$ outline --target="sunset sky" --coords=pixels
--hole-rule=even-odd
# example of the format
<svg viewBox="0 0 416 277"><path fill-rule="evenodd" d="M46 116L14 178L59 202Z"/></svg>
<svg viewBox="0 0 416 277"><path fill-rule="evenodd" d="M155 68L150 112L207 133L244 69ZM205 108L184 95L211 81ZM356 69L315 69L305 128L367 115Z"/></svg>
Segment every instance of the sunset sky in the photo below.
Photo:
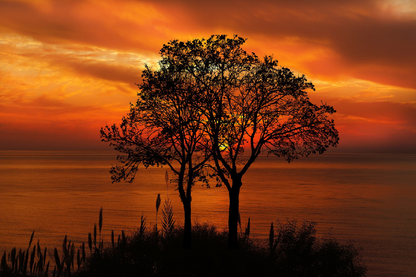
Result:
<svg viewBox="0 0 416 277"><path fill-rule="evenodd" d="M163 44L172 39L185 40L219 34L238 35L248 39L243 48L258 55L273 54L280 64L306 76L317 88L310 95L313 102L323 101L337 109L334 118L341 137L338 151L395 152L416 153L416 1L410 0L295 0L259 0L255 1L181 0L125 1L65 0L54 1L40 0L0 0L0 150L109 150L108 144L100 142L99 133L100 127L118 122L128 111L130 102L135 101L137 88L144 64L155 65L160 56L159 51Z"/></svg>

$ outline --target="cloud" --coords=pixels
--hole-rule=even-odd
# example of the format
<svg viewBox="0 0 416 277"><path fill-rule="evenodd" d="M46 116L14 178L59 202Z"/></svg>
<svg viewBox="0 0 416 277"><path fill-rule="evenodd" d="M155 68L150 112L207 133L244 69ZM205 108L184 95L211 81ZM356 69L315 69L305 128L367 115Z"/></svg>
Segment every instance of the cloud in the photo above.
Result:
<svg viewBox="0 0 416 277"><path fill-rule="evenodd" d="M313 77L328 78L347 76L398 86L416 88L416 81L412 77L416 72L416 19L403 12L404 8L385 1L366 0L336 1L321 0L315 1L298 0L298 1L264 0L253 2L248 0L232 1L205 0L197 1L184 0L180 1L104 1L43 1L31 2L1 0L0 5L0 21L3 31L15 32L29 36L39 41L52 44L75 44L142 53L156 53L164 43L173 38L186 39L223 32L235 33L249 38L248 48L259 49L264 53L273 53L286 64L292 65ZM290 60L300 54L302 59L296 58L296 65ZM313 55L305 55L312 50Z"/></svg>
<svg viewBox="0 0 416 277"><path fill-rule="evenodd" d="M282 55L282 62L292 64L291 59L295 58L297 67L314 77L349 76L381 83L406 87L416 88L416 83L412 77L416 72L416 20L387 9L385 4L381 1L256 1L255 5L250 1L175 1L175 5L167 1L157 1L159 9L173 9L176 16L182 20L181 26L190 34L194 34L198 31L209 35L214 31L236 33L249 38L249 44L265 53L274 53L279 60ZM314 54L305 57L305 52ZM301 54L301 59L295 57Z"/></svg>
<svg viewBox="0 0 416 277"><path fill-rule="evenodd" d="M19 37L9 38L8 45L4 43L0 45L0 50L6 51L13 54L7 57L3 57L9 61L9 71L13 65L23 68L28 66L27 62L30 61L30 67L42 70L68 70L79 76L87 76L100 79L130 84L139 83L141 79L141 72L148 60L142 56L121 52L107 51L96 49L85 49L81 47L73 47L49 46L41 44L29 47L21 42L28 41ZM17 46L11 46L12 43L17 44Z"/></svg>
<svg viewBox="0 0 416 277"><path fill-rule="evenodd" d="M336 125L340 133L341 142L340 147L363 149L375 152L381 149L389 151L412 152L416 152L416 119L416 103L375 102L358 102L350 100L332 100L331 103L337 111L334 117Z"/></svg>
<svg viewBox="0 0 416 277"><path fill-rule="evenodd" d="M100 141L99 132L86 125L80 125L76 128L63 128L60 126L51 126L45 129L32 126L25 126L25 128L20 128L14 125L12 126L4 124L0 124L0 149L11 150L94 150L111 150L111 148L106 144Z"/></svg>
<svg viewBox="0 0 416 277"><path fill-rule="evenodd" d="M81 76L88 76L105 80L120 82L132 85L136 83L140 83L141 79L141 73L142 67L135 66L127 64L113 63L104 62L100 61L86 61L82 59L78 58L74 58L61 60L60 57L54 56L49 58L49 63L55 65L59 65L65 67Z"/></svg>
<svg viewBox="0 0 416 277"><path fill-rule="evenodd" d="M13 149L28 150L74 150L78 149L91 150L109 150L108 145L100 142L99 131L101 127L105 125L107 120L111 124L119 121L121 117L126 111L120 112L120 108L116 105L110 106L74 104L70 104L66 102L47 95L43 95L32 100L26 101L19 100L5 105L0 103L0 149L13 150Z"/></svg>
<svg viewBox="0 0 416 277"><path fill-rule="evenodd" d="M0 5L0 21L1 29L29 36L39 41L52 44L66 44L71 43L123 50L134 49L143 51L154 50L151 43L149 43L148 37L163 37L163 33L152 27L162 21L163 16L156 12L152 13L150 5L134 4L126 0L122 5L120 2L86 1L13 1L1 0Z"/></svg>
<svg viewBox="0 0 416 277"><path fill-rule="evenodd" d="M202 0L154 1L116 0L102 1L91 0L75 1L60 1L0 0L0 127L8 126L9 134L47 137L54 129L69 136L77 127L86 134L94 134L106 121L115 122L128 111L128 103L134 100L144 62L153 65L160 58L158 52L162 45L171 39L184 40L209 36L218 33L237 34L249 39L243 47L260 55L273 54L281 64L303 74L317 85L317 91L311 94L311 98L322 98L337 109L336 119L341 133L341 143L345 145L379 145L387 148L401 143L408 146L415 142L416 64L416 4L410 1L370 0L308 0L286 1L281 0L237 1Z"/></svg>

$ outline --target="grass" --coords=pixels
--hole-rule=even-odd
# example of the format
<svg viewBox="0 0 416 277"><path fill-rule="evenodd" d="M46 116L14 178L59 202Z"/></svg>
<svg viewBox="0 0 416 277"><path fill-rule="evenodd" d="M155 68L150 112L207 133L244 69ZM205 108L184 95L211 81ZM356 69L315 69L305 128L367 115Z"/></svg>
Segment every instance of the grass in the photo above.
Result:
<svg viewBox="0 0 416 277"><path fill-rule="evenodd" d="M258 276L365 276L366 268L361 262L359 252L351 243L342 244L332 237L317 238L314 222L305 222L301 224L292 221L278 224L277 228L271 227L269 240L263 244L255 242L249 238L250 228L249 223L244 232L240 234L240 250L227 250L227 233L216 229L213 225L195 223L192 230L192 250L182 250L183 229L177 226L166 236L153 231L148 231L141 226L137 232L130 236L120 240L113 246L104 248L102 252L97 252L88 259L85 267L76 275L80 277L88 276Z"/></svg>
<svg viewBox="0 0 416 277"><path fill-rule="evenodd" d="M65 237L61 252L54 248L53 261L46 261L47 249L41 250L39 243L32 248L33 232L27 250L13 250L9 254L5 253L2 258L0 276L69 276L88 277L98 276L102 277L111 276L254 276L322 276L365 276L367 268L362 264L359 252L351 243L343 244L331 237L317 238L315 224L311 222L297 223L293 221L271 225L269 239L263 243L256 242L250 239L250 222L239 237L240 250L227 250L227 233L216 229L213 225L195 223L192 230L192 250L182 250L183 229L173 224L173 212L166 210L162 224L162 228L159 232L146 228L145 218L141 218L141 223L136 232L129 236L123 232L116 237L112 231L111 242L104 242L101 237L102 215L101 209L98 227L94 224L94 232L89 234L87 252L83 243L78 248ZM52 267L48 271L49 263Z"/></svg>

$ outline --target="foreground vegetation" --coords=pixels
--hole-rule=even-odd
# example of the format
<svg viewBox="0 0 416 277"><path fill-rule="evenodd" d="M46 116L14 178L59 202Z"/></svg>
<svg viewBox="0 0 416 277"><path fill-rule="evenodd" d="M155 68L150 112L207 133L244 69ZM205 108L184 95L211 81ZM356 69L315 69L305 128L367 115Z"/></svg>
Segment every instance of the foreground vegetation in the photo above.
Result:
<svg viewBox="0 0 416 277"><path fill-rule="evenodd" d="M88 236L88 245L81 244L78 249L65 237L61 252L55 248L52 261L47 261L47 249L42 250L38 243L31 249L32 236L27 250L13 251L9 254L3 253L0 276L104 276L269 276L365 276L367 268L362 264L358 250L351 244L342 244L331 237L317 238L315 224L311 222L297 223L293 221L279 224L275 229L272 223L268 241L258 242L250 239L250 220L244 230L239 233L240 250L227 250L228 233L217 230L215 226L206 224L194 224L192 231L192 250L182 250L183 229L175 226L171 215L164 217L161 230L148 230L144 217L142 218L141 225L135 233L129 236L123 232L116 238L112 232L111 242L105 243L101 237L102 213L100 211L100 220L97 235L97 225L94 226L94 232ZM54 270L48 270L49 264L53 264Z"/></svg>
<svg viewBox="0 0 416 277"><path fill-rule="evenodd" d="M365 276L366 271L360 260L357 249L351 244L341 244L332 238L318 239L315 235L314 223L306 222L299 226L293 221L279 226L276 230L271 231L272 236L268 243L255 243L249 239L247 231L240 238L240 250L227 250L227 232L218 232L214 226L196 224L193 228L191 250L182 250L182 243L183 230L175 228L169 236L159 236L153 232L136 233L122 242L113 247L105 248L101 253L97 253L89 258L85 268L77 276Z"/></svg>

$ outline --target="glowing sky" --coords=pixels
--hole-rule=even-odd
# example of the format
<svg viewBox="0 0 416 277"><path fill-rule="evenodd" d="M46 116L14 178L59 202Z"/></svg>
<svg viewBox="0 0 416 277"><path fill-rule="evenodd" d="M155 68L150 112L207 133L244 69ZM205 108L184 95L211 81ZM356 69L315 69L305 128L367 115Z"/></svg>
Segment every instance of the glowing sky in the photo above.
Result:
<svg viewBox="0 0 416 277"><path fill-rule="evenodd" d="M335 107L337 112L334 117L341 136L339 150L358 151L391 151L416 152L416 1L372 0L295 0L242 0L234 1L220 0L139 1L129 0L119 1L69 0L50 1L44 0L0 0L0 149L81 150L110 149L99 138L99 129L106 124L118 123L136 97L137 88L144 63L155 64L159 57L158 53L163 44L172 39L208 38L211 34L236 34L249 39L243 47L259 55L274 54L281 64L305 76L315 84L316 90L310 94L314 102L322 100Z"/></svg>

